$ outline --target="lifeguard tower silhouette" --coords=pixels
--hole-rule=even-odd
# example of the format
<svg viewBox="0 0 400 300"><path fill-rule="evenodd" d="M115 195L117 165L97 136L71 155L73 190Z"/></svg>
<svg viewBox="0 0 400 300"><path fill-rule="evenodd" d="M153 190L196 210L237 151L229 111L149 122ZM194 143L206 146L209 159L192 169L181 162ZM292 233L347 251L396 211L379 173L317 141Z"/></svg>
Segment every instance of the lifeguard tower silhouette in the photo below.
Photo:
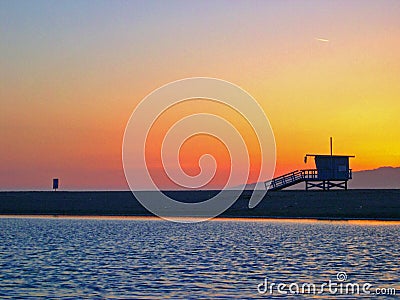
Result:
<svg viewBox="0 0 400 300"><path fill-rule="evenodd" d="M280 190L299 183L301 182L305 182L305 190L314 189L330 190L333 189L343 189L347 190L348 185L347 184L348 180L352 179L352 171L349 167L349 158L356 157L353 155L333 155L332 150L332 138L330 138L330 154L307 154L304 158L305 164L308 157L314 157L316 169L309 169L297 170L287 174L274 178L269 182L265 182L265 186L268 187L268 183L270 183L269 187L269 191Z"/></svg>

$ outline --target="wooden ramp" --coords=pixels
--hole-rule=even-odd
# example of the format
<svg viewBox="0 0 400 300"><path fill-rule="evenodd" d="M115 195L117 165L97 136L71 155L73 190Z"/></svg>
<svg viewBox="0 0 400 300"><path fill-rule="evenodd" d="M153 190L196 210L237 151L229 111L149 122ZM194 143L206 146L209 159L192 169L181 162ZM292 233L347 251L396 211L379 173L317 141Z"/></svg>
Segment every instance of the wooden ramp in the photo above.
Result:
<svg viewBox="0 0 400 300"><path fill-rule="evenodd" d="M329 190L335 188L343 189L347 189L347 181L352 178L352 173L351 169L347 170L345 176L342 178L337 178L334 176L330 176L326 177L326 173L319 174L318 169L308 169L306 170L297 170L280 176L273 179L269 182L265 182L265 186L268 187L268 183L269 185L268 191L274 191L281 190L285 188L289 187L302 182L306 182L306 189L319 188L325 190Z"/></svg>
<svg viewBox="0 0 400 300"><path fill-rule="evenodd" d="M270 181L269 190L269 191L280 190L285 188L299 183L304 181L304 172L301 170L298 170L291 172L275 178ZM266 187L268 183L269 182L266 182Z"/></svg>

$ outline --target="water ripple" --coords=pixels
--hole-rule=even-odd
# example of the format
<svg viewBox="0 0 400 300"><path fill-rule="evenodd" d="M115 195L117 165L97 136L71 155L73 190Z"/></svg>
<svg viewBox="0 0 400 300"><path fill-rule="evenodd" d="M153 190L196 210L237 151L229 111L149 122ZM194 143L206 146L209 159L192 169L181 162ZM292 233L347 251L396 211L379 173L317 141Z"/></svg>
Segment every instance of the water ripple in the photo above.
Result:
<svg viewBox="0 0 400 300"><path fill-rule="evenodd" d="M299 283L310 282L319 283L335 278L337 272L342 271L347 273L352 282L368 282L378 286L399 288L399 226L370 226L316 223L232 222L207 222L195 224L181 224L157 221L38 219L0 219L0 268L0 297L31 298L57 298L72 299L76 298L145 299L164 298L225 299L230 298L245 299L262 297L257 292L257 286L265 277L276 282ZM314 298L329 299L328 295L315 295Z"/></svg>

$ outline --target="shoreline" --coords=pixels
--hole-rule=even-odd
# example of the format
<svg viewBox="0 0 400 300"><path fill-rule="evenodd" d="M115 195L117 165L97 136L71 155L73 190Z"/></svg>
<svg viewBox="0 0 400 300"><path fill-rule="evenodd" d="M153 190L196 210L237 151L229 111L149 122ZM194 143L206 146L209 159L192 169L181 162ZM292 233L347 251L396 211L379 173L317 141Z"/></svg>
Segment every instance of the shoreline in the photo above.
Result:
<svg viewBox="0 0 400 300"><path fill-rule="evenodd" d="M326 219L304 218L291 218L269 217L215 217L204 221L209 222L252 222L287 223L309 223L330 224L361 225L377 225L400 226L400 220L388 219ZM0 215L0 219L31 219L74 220L104 220L133 221L158 221L165 222L168 220L155 216L125 216L121 215L115 216L75 215ZM196 218L191 218L176 218L177 220L181 220L184 224L183 220L196 220Z"/></svg>

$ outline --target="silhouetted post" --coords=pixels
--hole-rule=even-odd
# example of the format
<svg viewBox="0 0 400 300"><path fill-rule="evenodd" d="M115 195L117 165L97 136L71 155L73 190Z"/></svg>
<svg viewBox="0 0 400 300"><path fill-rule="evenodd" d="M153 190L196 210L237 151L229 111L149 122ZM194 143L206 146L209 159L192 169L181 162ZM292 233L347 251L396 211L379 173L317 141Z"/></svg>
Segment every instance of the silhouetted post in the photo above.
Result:
<svg viewBox="0 0 400 300"><path fill-rule="evenodd" d="M53 181L53 190L56 191L58 189L59 185L59 179L58 178L54 178Z"/></svg>
<svg viewBox="0 0 400 300"><path fill-rule="evenodd" d="M334 178L333 162L333 146L332 137L330 137L330 148L331 164L331 177Z"/></svg>

